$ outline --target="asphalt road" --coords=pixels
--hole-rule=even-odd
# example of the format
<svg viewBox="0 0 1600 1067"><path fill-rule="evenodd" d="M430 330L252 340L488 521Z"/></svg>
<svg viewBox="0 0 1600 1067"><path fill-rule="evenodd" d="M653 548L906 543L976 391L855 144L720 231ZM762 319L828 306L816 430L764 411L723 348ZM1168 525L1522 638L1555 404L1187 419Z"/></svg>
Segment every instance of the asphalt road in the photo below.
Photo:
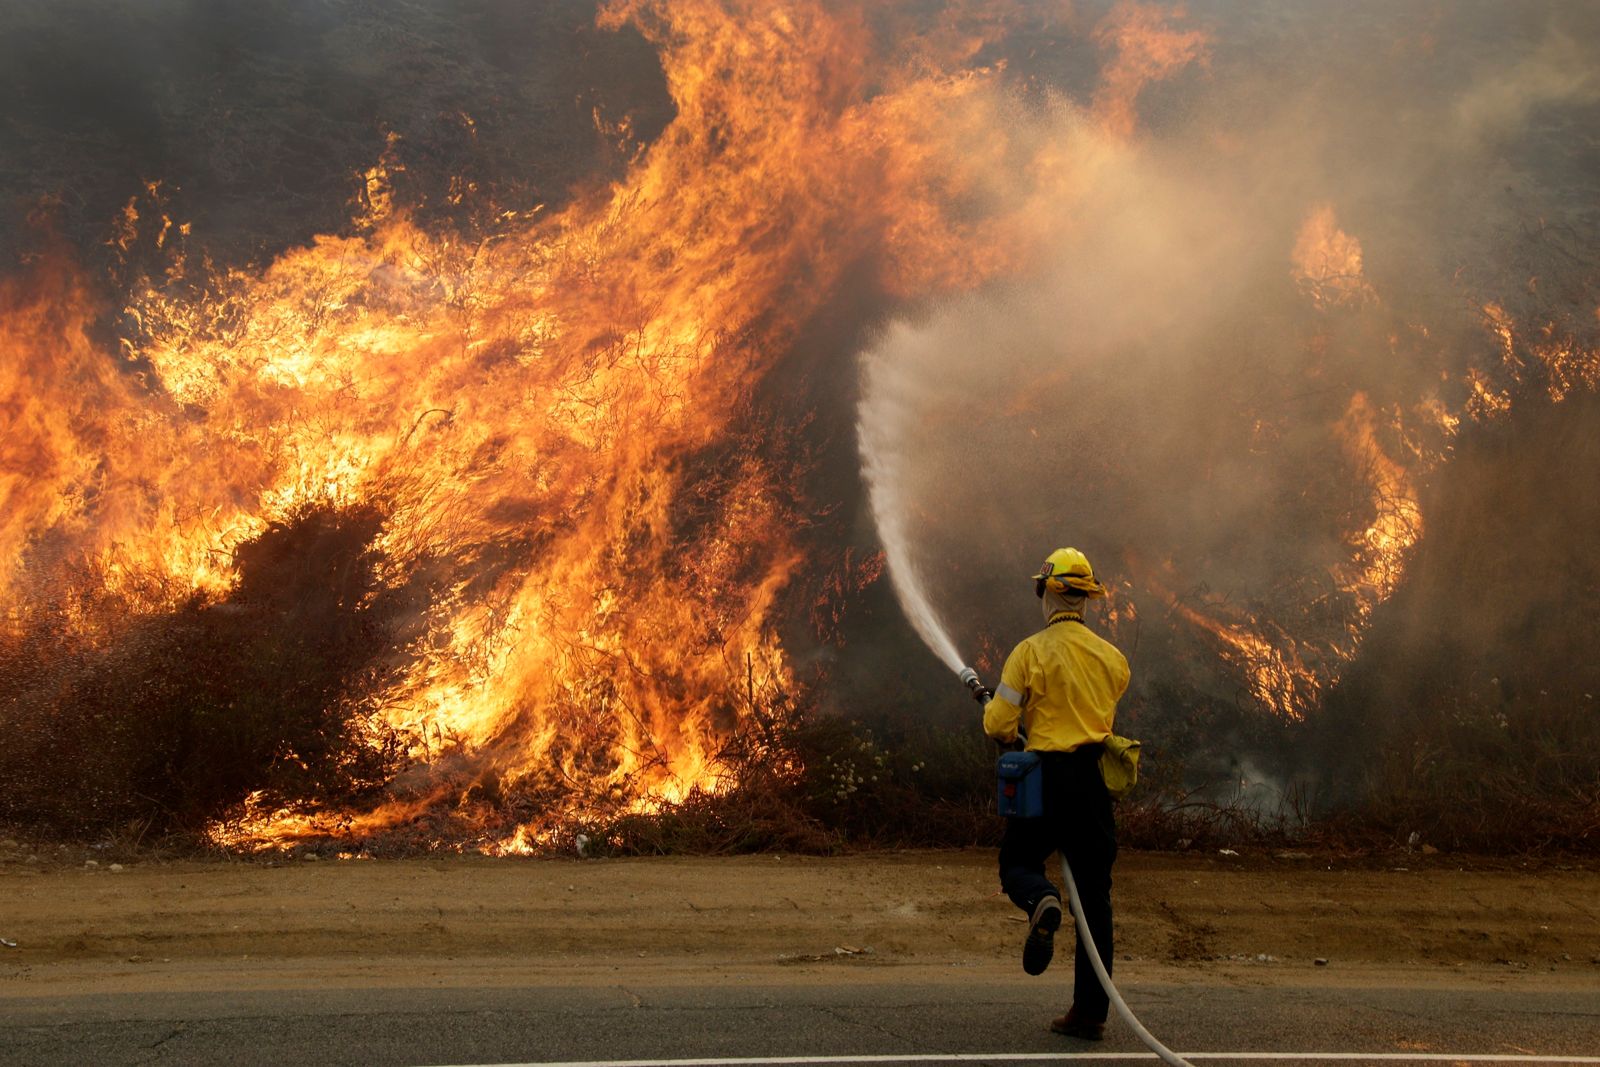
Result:
<svg viewBox="0 0 1600 1067"><path fill-rule="evenodd" d="M742 1057L985 1056L975 1062L1005 1063L1007 1055L1136 1053L1143 1049L1125 1026L1115 1020L1100 1046L1059 1038L1045 1030L1062 988L1018 983L970 986L954 983L899 988L881 983L697 988L358 989L8 998L0 1001L0 1064L486 1064L675 1059L697 1061ZM1358 1052L1384 1055L1467 1054L1600 1056L1600 997L1592 992L1515 992L1488 990L1225 988L1145 986L1124 991L1141 1020L1179 1052Z"/></svg>

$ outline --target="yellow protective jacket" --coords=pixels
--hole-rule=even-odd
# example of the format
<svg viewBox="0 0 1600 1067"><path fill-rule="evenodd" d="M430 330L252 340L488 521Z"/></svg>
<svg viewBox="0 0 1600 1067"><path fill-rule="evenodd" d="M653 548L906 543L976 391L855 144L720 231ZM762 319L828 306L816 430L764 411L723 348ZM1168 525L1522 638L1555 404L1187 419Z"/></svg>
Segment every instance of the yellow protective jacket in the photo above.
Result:
<svg viewBox="0 0 1600 1067"><path fill-rule="evenodd" d="M985 734L1001 742L1015 741L1019 721L1027 734L1028 751L1070 751L1084 744L1101 742L1112 733L1117 701L1129 685L1130 672L1126 659L1117 648L1088 629L1078 615L1059 611L1047 626L1019 643L1007 658L994 696L984 707Z"/></svg>

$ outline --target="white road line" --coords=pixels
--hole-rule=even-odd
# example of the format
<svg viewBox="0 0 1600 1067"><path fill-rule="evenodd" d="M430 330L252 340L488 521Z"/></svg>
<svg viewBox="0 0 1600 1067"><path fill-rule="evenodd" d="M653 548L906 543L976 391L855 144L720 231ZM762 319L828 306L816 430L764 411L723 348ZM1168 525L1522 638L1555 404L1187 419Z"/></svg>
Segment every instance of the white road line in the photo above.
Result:
<svg viewBox="0 0 1600 1067"><path fill-rule="evenodd" d="M549 1061L507 1064L452 1065L456 1067L784 1067L788 1065L955 1063L974 1062L1111 1061L1160 1061L1152 1052L1069 1052L1057 1053L926 1054L705 1058L636 1060ZM1227 1061L1371 1061L1405 1063L1437 1062L1503 1064L1600 1064L1600 1056L1568 1055L1357 1052L1198 1052L1182 1054L1185 1059Z"/></svg>

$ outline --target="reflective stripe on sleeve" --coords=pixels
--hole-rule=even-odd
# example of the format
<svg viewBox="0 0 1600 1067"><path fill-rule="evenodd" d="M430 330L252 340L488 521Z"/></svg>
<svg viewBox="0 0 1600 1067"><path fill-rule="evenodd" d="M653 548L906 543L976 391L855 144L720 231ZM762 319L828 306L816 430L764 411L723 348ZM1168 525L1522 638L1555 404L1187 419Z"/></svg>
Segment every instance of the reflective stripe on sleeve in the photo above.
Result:
<svg viewBox="0 0 1600 1067"><path fill-rule="evenodd" d="M1004 683L1000 683L995 690L995 695L1007 701L1018 708L1023 707L1024 699L1023 694Z"/></svg>

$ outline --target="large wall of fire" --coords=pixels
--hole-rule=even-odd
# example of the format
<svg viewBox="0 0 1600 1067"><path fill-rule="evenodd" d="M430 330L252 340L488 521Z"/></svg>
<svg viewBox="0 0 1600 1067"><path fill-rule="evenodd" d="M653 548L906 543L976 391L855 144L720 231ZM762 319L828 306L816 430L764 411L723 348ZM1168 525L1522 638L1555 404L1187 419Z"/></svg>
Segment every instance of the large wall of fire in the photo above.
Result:
<svg viewBox="0 0 1600 1067"><path fill-rule="evenodd" d="M815 387L815 375L854 376L857 355L886 372L870 379L916 413L898 464L959 639L988 662L1028 621L1003 581L1063 537L1084 541L1115 585L1106 625L1153 678L1177 679L1277 722L1314 717L1435 524L1428 502L1462 435L1600 386L1600 310L1583 158L1546 158L1600 98L1588 17L1559 5L1497 13L1359 11L1315 65L1293 69L1327 12L1241 14L1134 4L919 4L634 0L565 7L530 29L497 4L468 5L488 26L466 60L437 58L462 30L429 8L393 25L436 139L375 117L370 156L342 173L347 195L306 207L304 190L250 189L266 238L231 232L228 212L147 156L133 173L79 168L118 197L101 215L39 168L7 177L16 204L0 306L0 576L10 659L113 657L161 617L216 621L272 600L274 579L251 577L252 560L295 558L312 528L355 539L328 610L355 619L356 665L320 696L385 751L385 789L330 815L252 793L217 835L254 841L452 813L439 833L494 850L534 847L579 810L643 809L730 786L721 754L751 716L780 715L831 683L807 665L820 638L795 618L835 613L877 574L870 535L846 522L862 491L817 458L875 396ZM503 97L455 82L463 71L511 70L481 42L515 26L594 51L517 90L562 107L571 159L514 175ZM37 158L90 151L84 137L23 116L9 134ZM30 712L88 690L82 676L31 674L19 686ZM8 47L46 52L76 38L40 14ZM337 13L314 31L335 66L356 61ZM317 102L285 108L241 129L281 128ZM511 819L474 815L473 797L496 800ZM849 400L820 414L793 395Z"/></svg>

